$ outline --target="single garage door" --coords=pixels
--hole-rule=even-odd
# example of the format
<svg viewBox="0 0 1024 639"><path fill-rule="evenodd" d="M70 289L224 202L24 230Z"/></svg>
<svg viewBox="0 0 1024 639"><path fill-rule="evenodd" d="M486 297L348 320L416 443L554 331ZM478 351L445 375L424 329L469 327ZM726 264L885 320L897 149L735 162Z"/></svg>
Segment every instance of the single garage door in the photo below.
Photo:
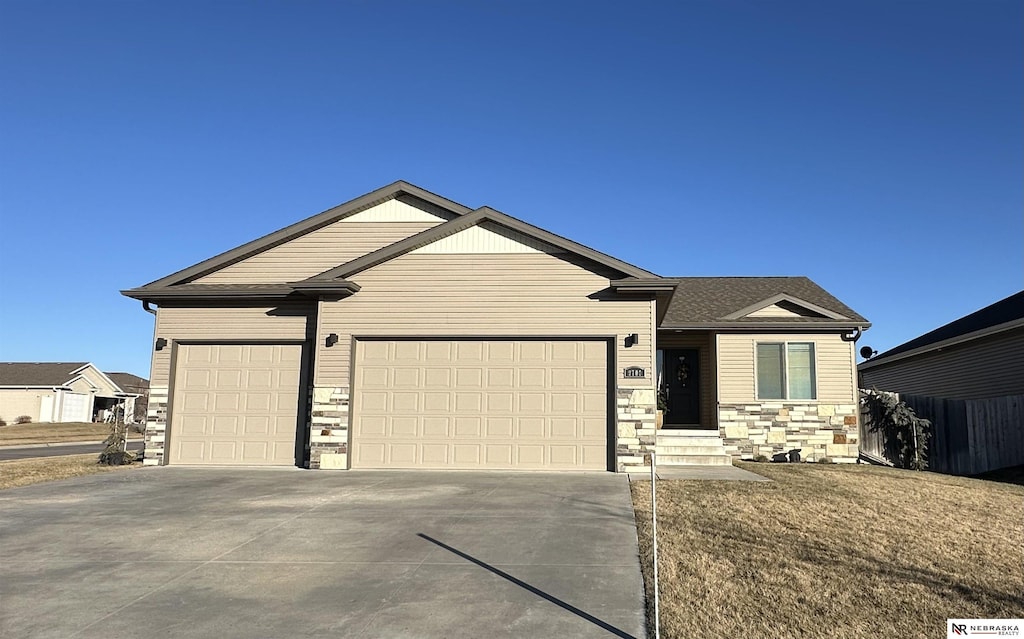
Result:
<svg viewBox="0 0 1024 639"><path fill-rule="evenodd" d="M301 345L183 345L179 347L170 430L170 462L183 464L246 465L294 465L302 350Z"/></svg>
<svg viewBox="0 0 1024 639"><path fill-rule="evenodd" d="M61 411L61 422L87 422L91 421L89 414L89 395L83 394L66 392L63 396L63 403Z"/></svg>
<svg viewBox="0 0 1024 639"><path fill-rule="evenodd" d="M353 409L352 466L356 468L537 469L607 470L608 448L608 342L599 341L526 340L522 341L475 340L359 340L356 351L356 385Z"/></svg>

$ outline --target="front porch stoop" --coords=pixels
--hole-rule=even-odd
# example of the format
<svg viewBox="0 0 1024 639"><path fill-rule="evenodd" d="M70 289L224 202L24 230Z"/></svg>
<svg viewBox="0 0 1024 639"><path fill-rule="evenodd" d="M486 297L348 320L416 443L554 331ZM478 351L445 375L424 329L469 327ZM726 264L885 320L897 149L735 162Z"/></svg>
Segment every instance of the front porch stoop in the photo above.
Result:
<svg viewBox="0 0 1024 639"><path fill-rule="evenodd" d="M694 429L661 429L657 431L655 450L658 466L732 466L732 456L727 453L717 430Z"/></svg>

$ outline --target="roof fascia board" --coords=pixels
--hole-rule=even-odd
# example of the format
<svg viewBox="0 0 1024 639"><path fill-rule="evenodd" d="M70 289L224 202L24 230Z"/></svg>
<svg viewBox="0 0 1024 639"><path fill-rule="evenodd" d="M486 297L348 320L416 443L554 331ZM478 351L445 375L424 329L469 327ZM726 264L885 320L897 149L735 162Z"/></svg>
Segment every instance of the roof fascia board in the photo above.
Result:
<svg viewBox="0 0 1024 639"><path fill-rule="evenodd" d="M651 292L674 291L679 283L679 279L667 278L629 278L611 282L611 286L620 292Z"/></svg>
<svg viewBox="0 0 1024 639"><path fill-rule="evenodd" d="M202 276L228 265L327 225L356 212L372 203L405 194L413 196L460 216L471 212L469 208L403 181L398 181L334 207L296 223L147 284L138 289L165 287Z"/></svg>
<svg viewBox="0 0 1024 639"><path fill-rule="evenodd" d="M830 310L788 294L780 293L724 316L722 319L727 320L735 320L779 302L784 301L800 306L834 320L849 320L849 318Z"/></svg>
<svg viewBox="0 0 1024 639"><path fill-rule="evenodd" d="M858 365L859 370L867 370L931 352L1015 329L1024 326L1024 318L1020 318L1005 323L980 329L976 331L923 346L911 350L885 357L876 357Z"/></svg>
<svg viewBox="0 0 1024 639"><path fill-rule="evenodd" d="M173 288L168 288L149 290L142 288L121 291L121 294L131 298L147 301L199 299L279 299L295 293L295 289L287 285L278 288L262 290L226 289L213 291L177 290Z"/></svg>
<svg viewBox="0 0 1024 639"><path fill-rule="evenodd" d="M790 330L796 329L812 331L819 330L868 329L872 325L868 322L824 320L826 321L789 322L776 322L772 323L764 322L705 322L681 323L659 326L658 330L725 330L738 331L761 330Z"/></svg>
<svg viewBox="0 0 1024 639"><path fill-rule="evenodd" d="M312 277L307 282L330 280L349 277L443 238L486 221L492 222L509 229L628 275L646 278L657 278L654 274L582 245L529 224L488 207L481 207L471 213L444 223Z"/></svg>
<svg viewBox="0 0 1024 639"><path fill-rule="evenodd" d="M86 365L73 372L72 370L72 374L78 373L88 368L90 368L98 374L98 375L115 389L124 393L124 390L100 369L91 363L87 363ZM90 379L90 384L95 385Z"/></svg>

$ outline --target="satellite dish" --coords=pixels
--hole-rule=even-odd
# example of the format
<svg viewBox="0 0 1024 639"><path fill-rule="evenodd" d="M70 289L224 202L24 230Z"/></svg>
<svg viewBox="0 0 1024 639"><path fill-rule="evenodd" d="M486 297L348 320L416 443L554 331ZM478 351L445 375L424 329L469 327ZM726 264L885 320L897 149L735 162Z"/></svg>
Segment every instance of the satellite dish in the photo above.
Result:
<svg viewBox="0 0 1024 639"><path fill-rule="evenodd" d="M877 351L872 349L870 346L863 346L859 352L861 356L865 359L869 359L878 353Z"/></svg>

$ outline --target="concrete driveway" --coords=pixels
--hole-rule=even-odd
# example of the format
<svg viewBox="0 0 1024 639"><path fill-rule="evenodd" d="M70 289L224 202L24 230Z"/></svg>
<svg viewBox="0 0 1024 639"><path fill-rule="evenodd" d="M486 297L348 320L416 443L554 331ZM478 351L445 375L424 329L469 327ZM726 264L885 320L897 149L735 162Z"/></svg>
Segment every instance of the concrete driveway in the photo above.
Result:
<svg viewBox="0 0 1024 639"><path fill-rule="evenodd" d="M0 492L0 635L23 637L268 637L644 637L644 602L634 522L626 476L606 473L316 472L299 470L203 469L168 467L110 473Z"/></svg>

